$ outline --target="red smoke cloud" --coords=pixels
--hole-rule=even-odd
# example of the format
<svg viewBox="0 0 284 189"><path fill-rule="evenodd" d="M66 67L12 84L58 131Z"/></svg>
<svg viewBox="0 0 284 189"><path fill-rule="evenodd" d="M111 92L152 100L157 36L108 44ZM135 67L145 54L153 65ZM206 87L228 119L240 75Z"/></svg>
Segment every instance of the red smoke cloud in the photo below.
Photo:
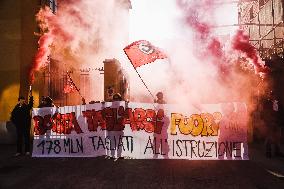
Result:
<svg viewBox="0 0 284 189"><path fill-rule="evenodd" d="M211 29L209 25L205 23L199 21L195 14L194 15L194 11L191 10L189 11L193 11L187 15L186 22L187 20L187 24L193 28L197 33L201 39L205 39L209 37L211 31L210 31Z"/></svg>
<svg viewBox="0 0 284 189"><path fill-rule="evenodd" d="M212 8L214 1L202 0L197 2L189 1L191 2L181 0L177 0L177 3L184 13L185 17L185 24L193 30L195 38L193 42L197 44L197 52L200 58L208 57L206 59L211 59L211 63L216 66L220 74L224 74L226 69L225 67L226 63L226 59L224 55L223 48L222 50L223 45L216 36L213 35L212 26L206 16L200 14L205 12L208 13L212 13L213 8Z"/></svg>
<svg viewBox="0 0 284 189"><path fill-rule="evenodd" d="M47 64L48 64L48 58L50 54L50 45L52 44L53 40L53 38L48 31L48 27L46 18L52 16L52 13L49 8L44 8L46 9L41 9L36 16L36 19L40 28L42 32L40 35L39 33L40 37L38 43L39 46L38 47L37 53L36 53L32 64L29 72L29 76L30 84L33 84L35 79L34 73L37 71L38 71Z"/></svg>
<svg viewBox="0 0 284 189"><path fill-rule="evenodd" d="M214 35L212 28L214 21L210 15L212 16L216 0L203 0L195 1L177 0L178 6L183 10L184 16L185 24L190 27L194 31L196 43L199 50L197 51L201 57L214 58L210 61L217 66L218 70L222 73L228 72L231 69L233 69L231 61L232 57L240 57L239 52L243 53L247 59L252 61L255 69L255 73L265 72L267 71L256 50L249 42L249 36L245 35L243 31L239 30L237 32L231 41L230 40L232 50L230 54L226 54L223 48L224 44ZM233 62L238 64L238 61Z"/></svg>
<svg viewBox="0 0 284 189"><path fill-rule="evenodd" d="M78 67L82 60L86 63L93 63L94 60L88 59L88 57L97 53L99 48L103 49L107 46L109 52L113 51L113 43L120 43L117 41L110 43L110 38L116 35L120 32L125 31L122 29L117 29L120 24L119 17L124 13L121 13L120 3L115 0L109 0L105 2L100 0L85 1L83 0L58 0L58 11L54 14L49 7L41 8L36 15L36 20L41 31L39 35L40 35L38 52L36 54L30 70L30 80L32 80L35 71L37 71L48 63L48 56L51 54L52 59L58 60L58 62L64 62L65 65L76 64ZM106 45L104 41L108 41L108 44Z"/></svg>
<svg viewBox="0 0 284 189"><path fill-rule="evenodd" d="M264 66L264 65L259 56L256 50L249 42L249 36L245 35L243 31L242 30L238 30L235 36L233 37L232 44L233 49L237 50L245 54L247 58L251 59L253 63L256 73L262 72L266 72L267 70Z"/></svg>
<svg viewBox="0 0 284 189"><path fill-rule="evenodd" d="M211 54L213 56L217 58L222 58L224 54L223 55L222 45L220 41L216 38L211 38L211 40L209 44L208 45L208 50Z"/></svg>
<svg viewBox="0 0 284 189"><path fill-rule="evenodd" d="M35 71L38 71L48 63L48 57L50 54L50 46L52 43L52 37L48 34L46 33L41 36L38 42L39 46L38 50L34 58L34 60L31 68L29 73L30 83L31 84L33 84L35 79L34 74Z"/></svg>
<svg viewBox="0 0 284 189"><path fill-rule="evenodd" d="M61 42L66 42L66 43L70 42L75 38L67 28L63 27L65 25L61 23L61 20L57 18L62 16L60 12L57 15L53 14L49 7L45 7L40 9L36 16L37 21L41 31L40 37L38 43L39 46L30 70L29 73L30 83L32 84L35 78L34 76L34 72L39 70L48 64L48 58L51 52L51 46L55 39ZM82 16L79 11L75 9L71 6L67 6L68 3L77 3L74 1L66 0L62 0L59 4L63 7L70 7L64 10L64 17L67 18L72 19L73 23L76 23L77 27L88 29L89 24L85 22Z"/></svg>
<svg viewBox="0 0 284 189"><path fill-rule="evenodd" d="M35 56L30 69L29 75L31 83L34 81L34 73L48 64L49 58L53 65L50 70L73 70L77 73L81 68L90 67L102 67L104 58L120 57L124 56L123 49L128 43L126 38L128 31L128 8L125 7L125 1L111 0L104 1L100 0L58 0L58 10L54 14L49 7L41 8L36 15L36 20L40 29L39 35L40 37L38 51ZM103 100L103 89L99 84L86 91L86 98L90 100L96 99ZM103 76L93 70L90 74L90 83L103 83ZM59 79L60 74L53 74L52 77Z"/></svg>

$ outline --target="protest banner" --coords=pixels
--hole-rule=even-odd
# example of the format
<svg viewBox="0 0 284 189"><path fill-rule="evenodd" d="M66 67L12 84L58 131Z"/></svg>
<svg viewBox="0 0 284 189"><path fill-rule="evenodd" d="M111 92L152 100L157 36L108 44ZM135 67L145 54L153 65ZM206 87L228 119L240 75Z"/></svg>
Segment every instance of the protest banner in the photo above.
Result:
<svg viewBox="0 0 284 189"><path fill-rule="evenodd" d="M45 108L33 108L34 135L33 148L33 157L94 157L106 155L114 157L128 157L138 159L177 159L200 160L244 160L248 159L247 134L247 112L246 105L240 102L216 104L205 104L197 106L189 105L185 108L175 105L165 104L129 103L123 101L119 102L110 102L73 106Z"/></svg>

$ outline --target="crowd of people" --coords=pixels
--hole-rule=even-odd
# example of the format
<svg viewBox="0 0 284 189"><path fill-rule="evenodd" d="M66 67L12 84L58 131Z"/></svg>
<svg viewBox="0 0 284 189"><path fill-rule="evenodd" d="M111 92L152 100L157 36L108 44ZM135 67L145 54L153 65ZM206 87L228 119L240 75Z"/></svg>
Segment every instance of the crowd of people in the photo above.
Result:
<svg viewBox="0 0 284 189"><path fill-rule="evenodd" d="M30 145L31 139L30 141L31 119L32 119L31 115L31 111L34 105L34 100L32 95L30 92L28 104L26 101L25 97L21 95L18 99L18 102L14 108L11 113L11 120L14 125L15 125L16 129L16 139L17 147L15 157L19 156L23 154L23 145L24 147L24 154L26 155L30 155ZM54 107L55 106L51 97L47 96L42 96L38 108L50 107ZM154 102L157 103L164 104L165 102L163 99L163 94L164 93L160 92L156 94L157 98ZM117 93L113 95L113 97L112 101L121 101L123 100L122 96L118 93ZM85 99L82 99L83 104L85 105Z"/></svg>
<svg viewBox="0 0 284 189"><path fill-rule="evenodd" d="M281 134L280 126L284 124L284 120L282 116L284 109L275 94L271 90L270 93L262 99L261 104L262 108L261 113L261 119L264 121L266 130L265 145L265 153L268 158L272 158L272 154L283 157L284 155L280 150ZM32 95L30 93L28 104L26 101L25 97L21 96L18 98L18 102L11 113L11 122L15 125L16 129L16 136L17 150L15 156L20 156L23 152L22 148L24 144L24 154L26 155L30 155L30 140L31 118L31 111L34 104L34 100ZM54 107L53 99L48 96L45 97L43 96L38 107L38 108L49 107ZM165 104L164 96L162 92L158 92L154 101L154 103ZM112 101L121 101L123 100L122 96L117 92L113 97ZM84 99L82 104L86 104ZM274 149L274 153L272 153L272 149Z"/></svg>

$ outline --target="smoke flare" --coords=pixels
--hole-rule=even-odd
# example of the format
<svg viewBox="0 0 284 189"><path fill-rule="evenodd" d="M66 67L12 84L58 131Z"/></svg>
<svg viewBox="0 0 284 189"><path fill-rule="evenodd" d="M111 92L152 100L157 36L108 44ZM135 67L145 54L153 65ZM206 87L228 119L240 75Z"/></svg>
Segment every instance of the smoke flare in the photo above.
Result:
<svg viewBox="0 0 284 189"><path fill-rule="evenodd" d="M233 38L232 42L232 46L234 49L239 51L245 54L247 58L251 59L253 63L255 70L256 73L262 72L266 72L267 70L264 65L264 64L261 60L255 48L255 47L252 46L249 41L249 36L244 34L245 33L241 30L238 30L236 34Z"/></svg>

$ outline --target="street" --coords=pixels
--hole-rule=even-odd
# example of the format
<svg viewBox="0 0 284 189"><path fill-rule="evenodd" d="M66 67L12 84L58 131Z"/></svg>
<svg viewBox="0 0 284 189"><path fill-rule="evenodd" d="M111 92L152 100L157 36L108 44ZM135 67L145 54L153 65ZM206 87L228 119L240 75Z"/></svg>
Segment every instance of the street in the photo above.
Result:
<svg viewBox="0 0 284 189"><path fill-rule="evenodd" d="M50 189L77 188L83 189L92 188L219 188L253 188L257 189L284 188L284 179L280 173L283 169L284 158L277 158L267 159L256 149L251 150L251 160L247 161L199 161L177 160L139 160L127 159L114 161L106 159L102 157L96 158L33 158L25 156L16 157L12 157L15 150L15 145L0 145L0 189L25 188L46 188Z"/></svg>

